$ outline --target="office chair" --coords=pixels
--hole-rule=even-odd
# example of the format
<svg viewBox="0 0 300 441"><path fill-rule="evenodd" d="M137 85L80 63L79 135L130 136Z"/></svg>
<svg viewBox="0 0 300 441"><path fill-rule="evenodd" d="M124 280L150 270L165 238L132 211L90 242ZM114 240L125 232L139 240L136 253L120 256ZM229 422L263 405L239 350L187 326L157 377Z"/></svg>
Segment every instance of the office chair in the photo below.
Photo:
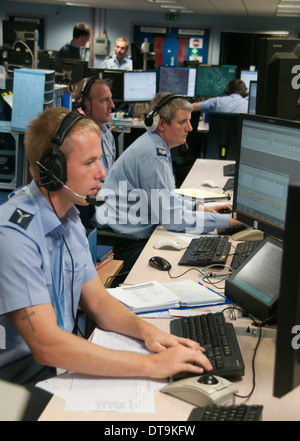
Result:
<svg viewBox="0 0 300 441"><path fill-rule="evenodd" d="M209 115L209 131L206 137L207 137L204 155L204 158L209 159L217 159L236 160L239 138L240 113L212 112Z"/></svg>
<svg viewBox="0 0 300 441"><path fill-rule="evenodd" d="M173 164L173 169L177 188L180 187L185 178L189 172L194 163L197 158L201 157L202 153L202 141L201 134L198 130L198 126L201 113L201 111L196 111L191 113L191 118L190 122L193 129L187 136L186 145L179 146L174 149L171 149L171 156Z"/></svg>

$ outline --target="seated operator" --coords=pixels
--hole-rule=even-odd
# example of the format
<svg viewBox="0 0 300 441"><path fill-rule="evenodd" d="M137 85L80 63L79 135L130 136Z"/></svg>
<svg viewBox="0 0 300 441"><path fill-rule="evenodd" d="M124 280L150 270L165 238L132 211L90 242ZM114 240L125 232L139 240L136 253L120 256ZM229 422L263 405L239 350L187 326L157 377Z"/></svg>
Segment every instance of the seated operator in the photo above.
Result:
<svg viewBox="0 0 300 441"><path fill-rule="evenodd" d="M129 41L124 37L118 37L115 43L114 54L107 58L101 63L100 67L106 69L114 69L131 70L133 69L133 65L131 57L127 54L129 46Z"/></svg>
<svg viewBox="0 0 300 441"><path fill-rule="evenodd" d="M193 103L193 111L201 111L205 113L214 112L237 113L248 113L248 102L246 98L247 93L247 89L245 83L239 79L235 79L229 82L224 96L215 97L208 99L204 101L198 102Z"/></svg>
<svg viewBox="0 0 300 441"><path fill-rule="evenodd" d="M102 155L100 161L106 173L108 173L116 159L116 147L115 140L107 124L110 122L111 117L111 113L115 106L112 100L112 95L109 83L105 80L100 79L96 76L92 76L81 80L76 84L74 97L75 99L76 106L82 110L86 116L88 118L92 120L99 126L101 133L101 139ZM77 206L80 212L81 219L84 225L88 229L94 228L90 221L95 211L95 207L90 205L87 207Z"/></svg>
<svg viewBox="0 0 300 441"><path fill-rule="evenodd" d="M100 188L100 180L105 177L105 172L99 160L102 154L99 127L91 120L85 118L76 111L69 113L65 108L49 108L30 123L25 134L25 146L33 181L25 188L20 190L7 202L0 207L0 324L6 331L6 348L0 348L0 379L20 384L32 389L37 381L54 376L56 367L88 375L113 377L126 377L139 376L157 378L166 378L182 370L201 374L204 368L211 371L211 366L201 347L197 343L165 333L135 315L108 293L99 278L91 256L86 235L74 204L86 205ZM147 355L118 350L106 349L72 333L78 304L100 328L140 339L151 352Z"/></svg>
<svg viewBox="0 0 300 441"><path fill-rule="evenodd" d="M116 159L116 147L114 138L107 124L111 121L111 111L115 108L109 83L105 80L100 79L96 76L93 77L85 78L78 82L75 87L75 95L74 95L76 106L82 109L86 117L93 120L99 127L101 131L101 139L102 153L101 162L107 175Z"/></svg>
<svg viewBox="0 0 300 441"><path fill-rule="evenodd" d="M130 253L134 253L136 259L157 225L161 224L168 230L200 234L209 232L217 228L223 228L237 223L230 214L218 214L219 210L226 208L231 211L231 205L225 205L213 207L197 206L192 202L175 193L175 183L170 154L170 150L185 143L187 135L192 129L190 121L192 106L188 101L181 96L163 93L156 96L150 106L150 111L145 120L147 131L125 150L112 167L99 194L107 201L101 206L96 208L95 224L99 227L109 225L115 232L129 234L135 236L140 241L128 243L122 239L119 246L114 248L116 259L125 260L128 254L127 246L130 247Z"/></svg>

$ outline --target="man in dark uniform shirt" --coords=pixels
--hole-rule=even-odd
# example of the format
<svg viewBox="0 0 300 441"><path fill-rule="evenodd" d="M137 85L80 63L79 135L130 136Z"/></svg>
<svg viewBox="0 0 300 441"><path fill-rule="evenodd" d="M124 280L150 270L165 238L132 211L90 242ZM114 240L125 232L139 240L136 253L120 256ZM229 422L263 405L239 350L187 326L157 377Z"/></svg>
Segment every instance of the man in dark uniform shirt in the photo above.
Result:
<svg viewBox="0 0 300 441"><path fill-rule="evenodd" d="M79 61L81 58L80 48L85 47L86 43L90 40L91 31L90 27L84 23L80 23L74 26L73 33L73 38L70 43L65 44L59 51L56 58L78 59Z"/></svg>

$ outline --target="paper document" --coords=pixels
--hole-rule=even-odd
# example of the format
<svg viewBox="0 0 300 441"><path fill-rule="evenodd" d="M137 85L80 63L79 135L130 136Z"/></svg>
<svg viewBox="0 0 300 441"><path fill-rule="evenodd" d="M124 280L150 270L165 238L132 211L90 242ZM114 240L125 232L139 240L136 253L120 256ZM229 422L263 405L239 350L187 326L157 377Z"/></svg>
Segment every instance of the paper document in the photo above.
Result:
<svg viewBox="0 0 300 441"><path fill-rule="evenodd" d="M149 413L155 412L154 390L160 388L165 385L168 381L159 380L155 381L148 378L132 377L134 378L118 378L96 377L69 372L37 384L37 386L60 396L66 400L65 410L72 411L105 411ZM91 338L92 343L110 349L136 352L141 354L145 354L149 353L142 342L138 340L118 334L95 329Z"/></svg>
<svg viewBox="0 0 300 441"><path fill-rule="evenodd" d="M109 293L134 312L137 313L152 311L166 310L171 308L188 307L225 303L224 297L202 285L200 285L192 280L185 280L178 282L171 282L163 284L156 281L135 285L108 289Z"/></svg>
<svg viewBox="0 0 300 441"><path fill-rule="evenodd" d="M181 195L190 199L193 199L201 201L202 199L205 203L205 201L209 201L221 199L228 199L228 195L223 193L219 193L208 190L201 188L186 188L184 189L176 189L175 192Z"/></svg>

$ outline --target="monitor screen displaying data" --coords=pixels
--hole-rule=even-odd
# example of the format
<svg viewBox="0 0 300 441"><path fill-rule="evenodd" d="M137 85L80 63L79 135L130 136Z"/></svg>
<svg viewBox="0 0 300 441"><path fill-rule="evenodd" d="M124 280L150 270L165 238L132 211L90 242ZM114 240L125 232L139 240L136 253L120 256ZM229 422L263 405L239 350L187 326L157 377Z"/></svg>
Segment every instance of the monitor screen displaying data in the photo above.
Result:
<svg viewBox="0 0 300 441"><path fill-rule="evenodd" d="M217 66L201 65L197 67L196 85L195 94L196 96L211 97L221 96L225 94L227 89L228 83L236 78L236 66Z"/></svg>
<svg viewBox="0 0 300 441"><path fill-rule="evenodd" d="M290 183L299 179L300 173L300 123L288 120L246 114L241 117L241 127L239 157L237 163L233 208L237 219L274 237L282 239L284 234L288 187Z"/></svg>
<svg viewBox="0 0 300 441"><path fill-rule="evenodd" d="M128 72L124 72L124 102L146 102L151 101L155 97L156 93L156 71L141 71L137 72L132 71Z"/></svg>
<svg viewBox="0 0 300 441"><path fill-rule="evenodd" d="M161 66L159 70L159 75L158 92L165 92L183 95L183 96L188 97L195 97L196 73L196 68L172 67L165 67Z"/></svg>

